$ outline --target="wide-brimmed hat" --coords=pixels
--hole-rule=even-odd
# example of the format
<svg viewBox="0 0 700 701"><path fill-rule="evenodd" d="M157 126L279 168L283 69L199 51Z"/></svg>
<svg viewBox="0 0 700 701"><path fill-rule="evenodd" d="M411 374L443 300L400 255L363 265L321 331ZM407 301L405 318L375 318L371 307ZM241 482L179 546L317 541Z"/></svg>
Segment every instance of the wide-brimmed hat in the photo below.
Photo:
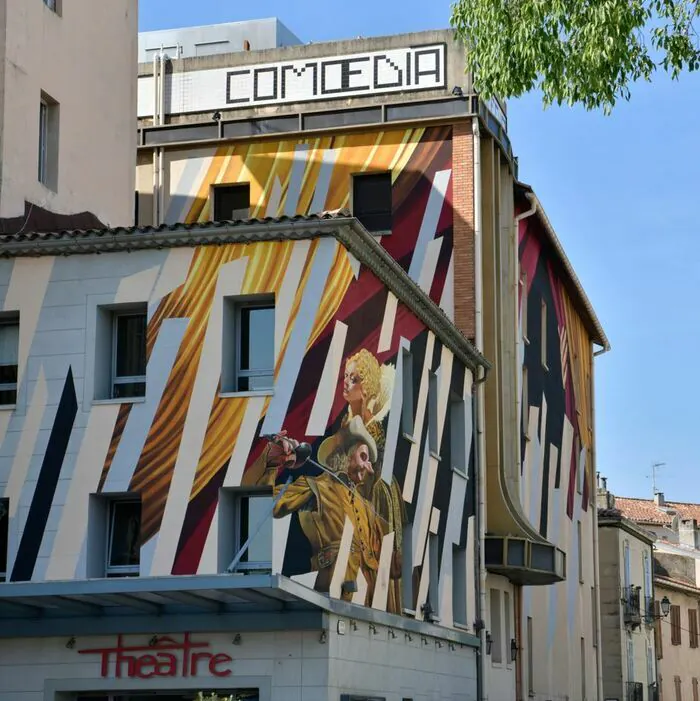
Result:
<svg viewBox="0 0 700 701"><path fill-rule="evenodd" d="M336 433L324 440L319 447L317 458L319 463L325 467L329 467L328 460L333 453L340 450L346 452L355 445L359 444L363 444L367 445L369 452L370 462L375 463L377 459L377 449L375 441L368 431L360 416L354 416L349 422Z"/></svg>

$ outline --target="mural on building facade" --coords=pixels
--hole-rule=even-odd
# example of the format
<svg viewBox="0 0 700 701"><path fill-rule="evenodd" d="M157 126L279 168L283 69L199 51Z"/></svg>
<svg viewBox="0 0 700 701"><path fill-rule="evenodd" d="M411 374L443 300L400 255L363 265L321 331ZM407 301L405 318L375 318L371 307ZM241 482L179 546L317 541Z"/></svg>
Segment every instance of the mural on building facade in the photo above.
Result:
<svg viewBox="0 0 700 701"><path fill-rule="evenodd" d="M89 494L135 493L141 496L140 572L144 575L191 574L221 571L217 556L221 490L265 483L276 492L273 569L336 597L394 612L430 603L447 625L452 619L453 549L466 550L467 589L473 589L473 481L471 375L409 309L332 237L231 244L125 254L44 259L43 304L63 303L84 313L96 294L104 305L148 300L147 347L147 395L144 402L92 406L90 365L75 365L75 344L52 335L53 373L65 365L66 410L58 408L71 443L56 448L52 470L57 482L36 517L30 515L32 544L15 558L12 579L61 579L85 576ZM381 244L448 313L452 305L451 143L449 129L438 128L226 147L197 164L200 180L183 171L182 178L194 184L182 204L188 223L209 219L207 194L212 183L250 181L253 216L262 217L346 206L353 171L391 169L393 177L392 234L381 237ZM225 297L274 295L274 394L238 396L221 391L222 335ZM14 533L26 532L26 514L15 505L32 500L32 483L25 482L21 456L2 479L11 504ZM20 391L28 407L60 404L42 393L41 360L30 366L20 359ZM411 354L413 436L400 431L403 352ZM21 314L36 323L28 333L42 338L55 323L50 308L39 305ZM455 425L450 413L456 397L464 403L464 455L452 455ZM6 428L31 440L24 417L16 416ZM27 262L14 261L8 291L22 284L17 273ZM439 445L427 449L428 421L435 422ZM429 384L438 388L433 415L426 410ZM94 282L76 288L69 281L86 277Z"/></svg>

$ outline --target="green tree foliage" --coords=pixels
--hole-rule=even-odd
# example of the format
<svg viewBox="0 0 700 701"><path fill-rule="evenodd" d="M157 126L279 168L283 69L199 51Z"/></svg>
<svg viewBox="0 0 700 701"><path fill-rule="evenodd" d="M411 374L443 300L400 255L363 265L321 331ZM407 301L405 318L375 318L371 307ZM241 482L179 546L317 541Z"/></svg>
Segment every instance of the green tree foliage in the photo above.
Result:
<svg viewBox="0 0 700 701"><path fill-rule="evenodd" d="M700 69L700 42L695 26L700 15L700 0L454 0L451 23L466 46L468 66L474 76L476 89L486 98L497 96L504 98L517 97L536 88L542 89L544 104L581 104L587 109L602 109L608 114L619 98L630 99L630 84L639 79L651 80L656 70L663 70L675 78L683 71Z"/></svg>

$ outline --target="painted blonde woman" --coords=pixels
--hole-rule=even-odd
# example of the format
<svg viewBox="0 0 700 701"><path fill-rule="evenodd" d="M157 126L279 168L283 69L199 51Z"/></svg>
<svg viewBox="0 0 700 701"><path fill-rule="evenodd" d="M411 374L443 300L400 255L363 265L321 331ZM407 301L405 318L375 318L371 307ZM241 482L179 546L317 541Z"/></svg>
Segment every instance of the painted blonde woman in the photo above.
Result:
<svg viewBox="0 0 700 701"><path fill-rule="evenodd" d="M348 406L341 425L346 426L353 418L359 416L377 445L378 456L374 473L361 487L365 497L370 501L381 518L385 535L394 532L393 551L387 607L388 612L401 613L403 608L401 583L402 561L402 541L405 512L401 490L395 478L388 484L381 477L383 462L385 438L385 422L389 412L395 376L395 367L389 364L382 365L370 351L362 349L347 360L343 378L343 396Z"/></svg>

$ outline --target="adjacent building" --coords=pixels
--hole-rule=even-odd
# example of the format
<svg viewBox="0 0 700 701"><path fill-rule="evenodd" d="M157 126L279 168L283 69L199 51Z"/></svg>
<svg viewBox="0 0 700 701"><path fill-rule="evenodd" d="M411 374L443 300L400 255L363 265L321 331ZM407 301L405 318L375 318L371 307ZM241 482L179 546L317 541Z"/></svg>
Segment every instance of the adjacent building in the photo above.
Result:
<svg viewBox="0 0 700 701"><path fill-rule="evenodd" d="M135 146L134 117L136 94L133 76L137 66L137 0L118 0L104 4L88 0L29 0L5 3L0 18L0 204L0 231L9 233L66 228L129 225L133 223Z"/></svg>
<svg viewBox="0 0 700 701"><path fill-rule="evenodd" d="M662 647L662 640L656 641L655 634L663 623L659 601L663 596L654 590L653 567L653 534L623 516L616 507L615 498L603 487L598 487L598 506L601 640L603 649L603 698L630 701L654 701L658 700L657 653Z"/></svg>

